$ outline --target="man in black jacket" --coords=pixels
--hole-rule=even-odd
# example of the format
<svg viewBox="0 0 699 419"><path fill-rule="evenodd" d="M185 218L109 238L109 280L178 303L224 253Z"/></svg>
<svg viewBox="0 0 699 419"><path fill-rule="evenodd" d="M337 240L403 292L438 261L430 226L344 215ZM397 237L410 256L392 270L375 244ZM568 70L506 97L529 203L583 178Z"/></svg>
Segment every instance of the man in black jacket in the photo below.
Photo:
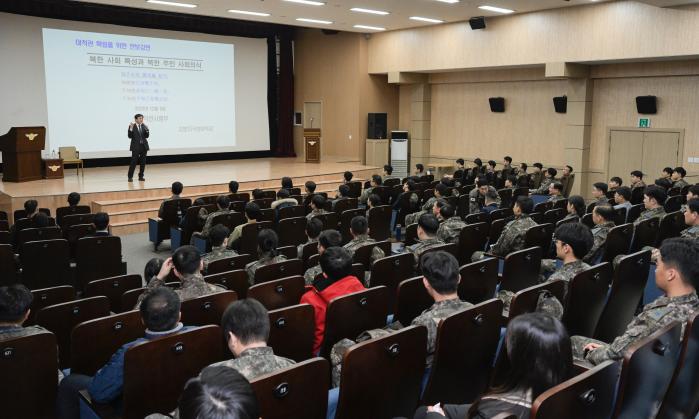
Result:
<svg viewBox="0 0 699 419"><path fill-rule="evenodd" d="M139 177L139 181L145 181L144 173L146 161L146 156L149 149L148 139L149 135L149 129L143 122L143 114L135 114L135 122L130 123L128 130L128 136L131 140L130 146L130 150L132 154L128 174L128 181L132 182L135 169L137 163L140 163Z"/></svg>

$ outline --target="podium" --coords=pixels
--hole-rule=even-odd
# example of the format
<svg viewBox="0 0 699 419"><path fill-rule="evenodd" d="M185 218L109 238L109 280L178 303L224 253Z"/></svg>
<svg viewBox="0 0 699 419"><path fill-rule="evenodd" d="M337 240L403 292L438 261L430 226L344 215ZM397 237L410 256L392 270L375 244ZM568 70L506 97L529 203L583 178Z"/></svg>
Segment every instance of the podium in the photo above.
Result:
<svg viewBox="0 0 699 419"><path fill-rule="evenodd" d="M307 162L320 163L320 140L321 130L314 128L308 128L304 130L305 161Z"/></svg>
<svg viewBox="0 0 699 419"><path fill-rule="evenodd" d="M44 148L45 144L45 127L12 127L7 134L0 136L0 151L2 152L3 170L3 182L22 182L42 179L42 159L41 152Z"/></svg>

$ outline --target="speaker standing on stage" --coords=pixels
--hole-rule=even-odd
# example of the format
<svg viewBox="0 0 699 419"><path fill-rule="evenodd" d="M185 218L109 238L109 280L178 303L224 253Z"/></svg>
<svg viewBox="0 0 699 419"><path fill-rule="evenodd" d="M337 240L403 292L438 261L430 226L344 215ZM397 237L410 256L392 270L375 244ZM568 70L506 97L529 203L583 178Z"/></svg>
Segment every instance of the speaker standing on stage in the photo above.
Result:
<svg viewBox="0 0 699 419"><path fill-rule="evenodd" d="M131 140L130 146L130 150L132 154L128 174L128 181L133 182L133 176L136 164L140 164L139 177L139 181L145 181L144 174L146 160L146 156L149 149L148 139L149 135L149 129L143 122L143 114L135 114L135 122L129 123L128 136Z"/></svg>

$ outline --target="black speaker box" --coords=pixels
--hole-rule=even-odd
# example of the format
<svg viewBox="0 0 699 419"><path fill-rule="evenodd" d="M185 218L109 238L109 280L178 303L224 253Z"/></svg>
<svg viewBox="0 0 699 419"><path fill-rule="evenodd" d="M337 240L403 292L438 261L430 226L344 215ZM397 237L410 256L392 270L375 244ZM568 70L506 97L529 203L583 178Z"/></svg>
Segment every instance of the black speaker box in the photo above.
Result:
<svg viewBox="0 0 699 419"><path fill-rule="evenodd" d="M489 101L491 112L501 113L505 112L505 99L502 97L492 97L494 98L489 98Z"/></svg>
<svg viewBox="0 0 699 419"><path fill-rule="evenodd" d="M567 98L566 96L563 96L559 97L553 97L553 102L556 114L557 113L567 113Z"/></svg>
<svg viewBox="0 0 699 419"><path fill-rule="evenodd" d="M472 17L469 19L469 23L471 27L472 30L477 30L486 28L485 18L482 16L478 17Z"/></svg>
<svg viewBox="0 0 699 419"><path fill-rule="evenodd" d="M656 96L636 96L636 102L637 110L639 114L657 114Z"/></svg>
<svg viewBox="0 0 699 419"><path fill-rule="evenodd" d="M368 113L368 128L367 139L383 139L387 138L387 113Z"/></svg>

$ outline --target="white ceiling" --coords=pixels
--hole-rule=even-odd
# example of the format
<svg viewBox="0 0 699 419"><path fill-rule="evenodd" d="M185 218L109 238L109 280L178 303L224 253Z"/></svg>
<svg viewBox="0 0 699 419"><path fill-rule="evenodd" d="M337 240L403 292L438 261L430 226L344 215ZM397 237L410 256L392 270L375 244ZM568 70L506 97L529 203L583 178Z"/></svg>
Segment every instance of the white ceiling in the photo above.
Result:
<svg viewBox="0 0 699 419"><path fill-rule="evenodd" d="M355 24L381 27L391 30L429 25L431 24L410 20L411 15L438 19L446 22L463 21L475 16L497 16L501 14L478 9L479 5L488 5L512 9L519 13L563 7L586 5L592 4L595 0L464 0L454 4L433 0L323 0L326 4L322 6L315 6L293 3L281 0L170 0L185 3L196 4L197 8L186 8L152 4L142 0L75 0L92 3L114 5L145 9L170 11L181 13L274 23L294 26L313 27L356 32L373 32L368 30L353 28ZM644 0L642 2L662 7L667 7L692 3L699 3L699 0ZM353 12L348 9L358 7L391 12L385 16ZM259 17L228 13L228 9L270 13L270 17ZM300 22L296 18L310 18L334 22L328 25ZM615 0L598 0L598 2L611 1Z"/></svg>

